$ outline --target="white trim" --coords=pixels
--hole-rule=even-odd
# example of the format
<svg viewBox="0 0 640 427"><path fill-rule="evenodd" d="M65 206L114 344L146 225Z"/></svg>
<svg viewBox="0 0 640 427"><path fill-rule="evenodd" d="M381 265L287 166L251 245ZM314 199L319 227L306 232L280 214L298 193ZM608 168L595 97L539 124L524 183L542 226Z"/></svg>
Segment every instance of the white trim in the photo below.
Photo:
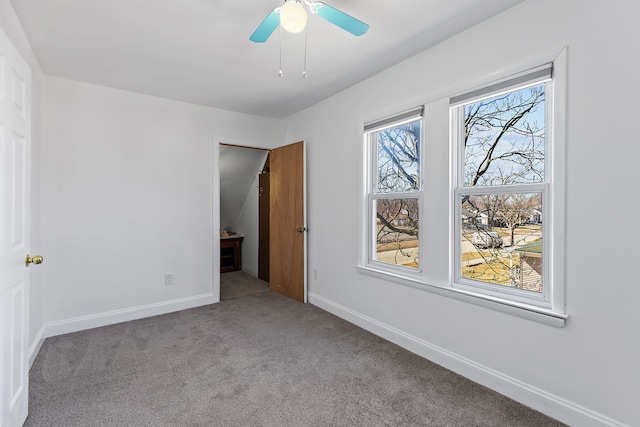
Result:
<svg viewBox="0 0 640 427"><path fill-rule="evenodd" d="M212 304L217 302L213 293L199 295L135 307L73 318L49 323L45 325L46 329L44 333L44 338L105 326L138 319L160 315L201 306Z"/></svg>
<svg viewBox="0 0 640 427"><path fill-rule="evenodd" d="M45 325L43 325L36 335L36 336L29 348L28 352L29 358L29 368L31 368L45 340L45 336L46 330Z"/></svg>
<svg viewBox="0 0 640 427"><path fill-rule="evenodd" d="M220 235L219 231L221 227L220 222L220 170L219 166L220 152L220 148L223 138L212 135L212 156L211 160L213 173L212 174L212 235L211 241L212 247L212 291L214 300L219 303L221 294L220 287Z"/></svg>
<svg viewBox="0 0 640 427"><path fill-rule="evenodd" d="M372 156L369 140L369 135L363 131L361 127L360 132L363 141L358 145L359 165L360 188L358 211L360 220L358 222L359 225L358 230L358 260L360 264L364 265L368 263L369 255L371 221L369 217L369 205L370 201L369 196L369 188L371 188L371 183L370 164Z"/></svg>
<svg viewBox="0 0 640 427"><path fill-rule="evenodd" d="M309 303L320 308L427 359L540 412L569 425L578 425L584 427L599 427L606 426L629 427L621 422L528 384L421 339L355 311L314 293L309 293Z"/></svg>
<svg viewBox="0 0 640 427"><path fill-rule="evenodd" d="M529 70L483 85L459 95L455 95L450 98L451 107L459 106L464 104L473 103L511 91L515 88L522 88L537 84L551 79L553 72L553 63L548 63Z"/></svg>
<svg viewBox="0 0 640 427"><path fill-rule="evenodd" d="M518 302L516 301L503 299L495 296L482 294L448 286L441 286L430 284L423 282L421 278L411 278L404 274L395 274L371 267L363 266L356 266L357 270L361 273L387 281L396 283L436 294L442 296L456 299L461 301L540 323L559 328L564 327L566 322L569 317L567 314L555 312L551 310Z"/></svg>
<svg viewBox="0 0 640 427"><path fill-rule="evenodd" d="M302 170L303 178L303 255L303 302L308 304L308 229L307 203L308 201L307 184L308 180L307 173L307 144L306 140L302 140L303 146L303 157L302 164L303 172Z"/></svg>
<svg viewBox="0 0 640 427"><path fill-rule="evenodd" d="M419 118L424 118L424 106L422 105L407 111L403 112L368 123L364 123L364 132L367 133L380 131L414 121Z"/></svg>
<svg viewBox="0 0 640 427"><path fill-rule="evenodd" d="M548 234L543 237L550 242L547 261L549 273L547 277L551 286L550 293L553 311L565 311L566 282L565 271L566 254L565 249L565 227L568 222L566 216L566 163L567 129L566 124L568 119L567 108L567 94L568 82L567 78L568 66L568 50L565 46L554 60L554 74L552 96L552 102L548 105L553 135L552 138L553 154L546 170L553 185L547 201L551 214L546 228Z"/></svg>

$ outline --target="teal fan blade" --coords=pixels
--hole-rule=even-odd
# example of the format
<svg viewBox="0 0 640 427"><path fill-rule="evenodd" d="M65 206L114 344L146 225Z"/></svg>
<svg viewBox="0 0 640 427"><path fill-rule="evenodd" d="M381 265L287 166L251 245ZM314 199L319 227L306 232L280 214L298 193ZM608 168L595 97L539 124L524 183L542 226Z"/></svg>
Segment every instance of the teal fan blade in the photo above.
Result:
<svg viewBox="0 0 640 427"><path fill-rule="evenodd" d="M357 36L365 34L369 30L369 25L337 9L322 2L315 2L310 5L311 11L331 23Z"/></svg>
<svg viewBox="0 0 640 427"><path fill-rule="evenodd" d="M277 27L280 23L280 19L279 8L276 8L267 16L250 37L250 40L256 43L262 43L266 41Z"/></svg>

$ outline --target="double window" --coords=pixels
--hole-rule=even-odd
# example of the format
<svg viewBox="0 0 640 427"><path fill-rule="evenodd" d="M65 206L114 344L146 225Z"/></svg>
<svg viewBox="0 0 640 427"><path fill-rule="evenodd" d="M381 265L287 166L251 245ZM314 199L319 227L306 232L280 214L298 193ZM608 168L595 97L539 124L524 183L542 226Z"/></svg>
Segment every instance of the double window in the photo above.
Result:
<svg viewBox="0 0 640 427"><path fill-rule="evenodd" d="M563 240L559 219L563 216L562 169L562 134L554 125L562 122L556 86L565 84L553 76L554 64L548 64L450 98L448 103L436 102L425 106L429 112L440 111L428 122L430 127L450 127L449 140L442 139L443 133L431 132L441 139L423 141L423 107L364 125L366 165L366 227L362 271L463 299L482 300L497 305L553 317L563 324L564 314L561 264L553 253L562 254ZM442 228L449 228L449 241L444 241L445 234L422 227L424 199L430 200L429 213L435 209L429 194L442 194L442 186L449 186L449 204L437 204ZM422 158L422 153L433 144L450 144L450 164L448 169ZM432 256L448 250L450 263L432 262ZM424 183L425 170L443 171L439 177ZM430 227L441 227L431 219ZM566 59L560 58L563 73Z"/></svg>

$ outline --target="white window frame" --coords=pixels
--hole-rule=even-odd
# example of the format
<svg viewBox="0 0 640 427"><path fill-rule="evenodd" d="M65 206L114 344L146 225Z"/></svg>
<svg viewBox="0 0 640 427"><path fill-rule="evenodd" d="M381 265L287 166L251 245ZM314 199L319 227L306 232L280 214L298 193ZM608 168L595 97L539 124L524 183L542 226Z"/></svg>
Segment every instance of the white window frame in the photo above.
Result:
<svg viewBox="0 0 640 427"><path fill-rule="evenodd" d="M424 181L423 177L424 127L423 107L419 107L368 123L364 125L365 166L366 175L365 184L366 204L365 211L366 218L365 243L366 247L364 265L374 271L417 280L421 277L423 262L422 238L423 222L423 203ZM418 190L382 193L376 191L377 181L377 132L412 122L421 120L420 133L420 186ZM385 199L416 199L418 204L418 227L419 231L418 240L418 268L411 268L382 262L375 259L376 249L376 213L373 208L375 201Z"/></svg>
<svg viewBox="0 0 640 427"><path fill-rule="evenodd" d="M564 173L561 168L564 163L564 114L566 78L566 54L558 57L554 62L506 78L472 91L451 98L451 136L453 181L452 190L452 211L454 215L451 230L451 237L453 244L451 287L468 294L537 312L550 314L562 319L566 319L564 304L564 277L562 263L553 261L564 253L563 228L558 225L564 216ZM464 105L539 84L545 83L545 173L543 182L532 184L468 187L464 187L464 151L461 125L463 121ZM541 193L544 213L542 237L542 293L538 293L491 284L462 277L461 242L461 200L464 195L517 194L523 193Z"/></svg>
<svg viewBox="0 0 640 427"><path fill-rule="evenodd" d="M451 105L452 143L454 147L454 214L454 234L459 237L453 239L455 251L454 262L454 277L453 286L464 290L543 307L550 308L550 300L548 266L548 228L545 220L543 227L542 260L542 294L537 294L532 292L465 278L462 274L461 246L461 200L463 196L538 193L542 195L542 209L546 210L551 183L546 172L549 168L552 142L549 136L553 134L551 115L551 110L548 106L553 100L552 66L542 68L542 72L530 71L520 78L509 79L502 89L492 90L496 85L490 85L484 93L482 89L474 91L468 96L455 97L459 100ZM544 181L536 184L508 185L474 186L468 187L464 186L465 154L462 124L464 120L464 106L473 103L505 94L525 89L539 84L545 84L545 106Z"/></svg>

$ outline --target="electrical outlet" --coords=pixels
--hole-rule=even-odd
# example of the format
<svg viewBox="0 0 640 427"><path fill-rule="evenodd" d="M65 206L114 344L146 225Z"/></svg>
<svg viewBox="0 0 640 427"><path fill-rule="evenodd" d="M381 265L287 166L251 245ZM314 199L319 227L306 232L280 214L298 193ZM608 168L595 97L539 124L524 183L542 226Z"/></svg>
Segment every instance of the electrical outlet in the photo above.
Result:
<svg viewBox="0 0 640 427"><path fill-rule="evenodd" d="M174 285L174 274L172 273L166 273L165 276L164 281L166 286Z"/></svg>
<svg viewBox="0 0 640 427"><path fill-rule="evenodd" d="M318 278L318 273L317 269L314 269L313 272L313 278L317 280Z"/></svg>

